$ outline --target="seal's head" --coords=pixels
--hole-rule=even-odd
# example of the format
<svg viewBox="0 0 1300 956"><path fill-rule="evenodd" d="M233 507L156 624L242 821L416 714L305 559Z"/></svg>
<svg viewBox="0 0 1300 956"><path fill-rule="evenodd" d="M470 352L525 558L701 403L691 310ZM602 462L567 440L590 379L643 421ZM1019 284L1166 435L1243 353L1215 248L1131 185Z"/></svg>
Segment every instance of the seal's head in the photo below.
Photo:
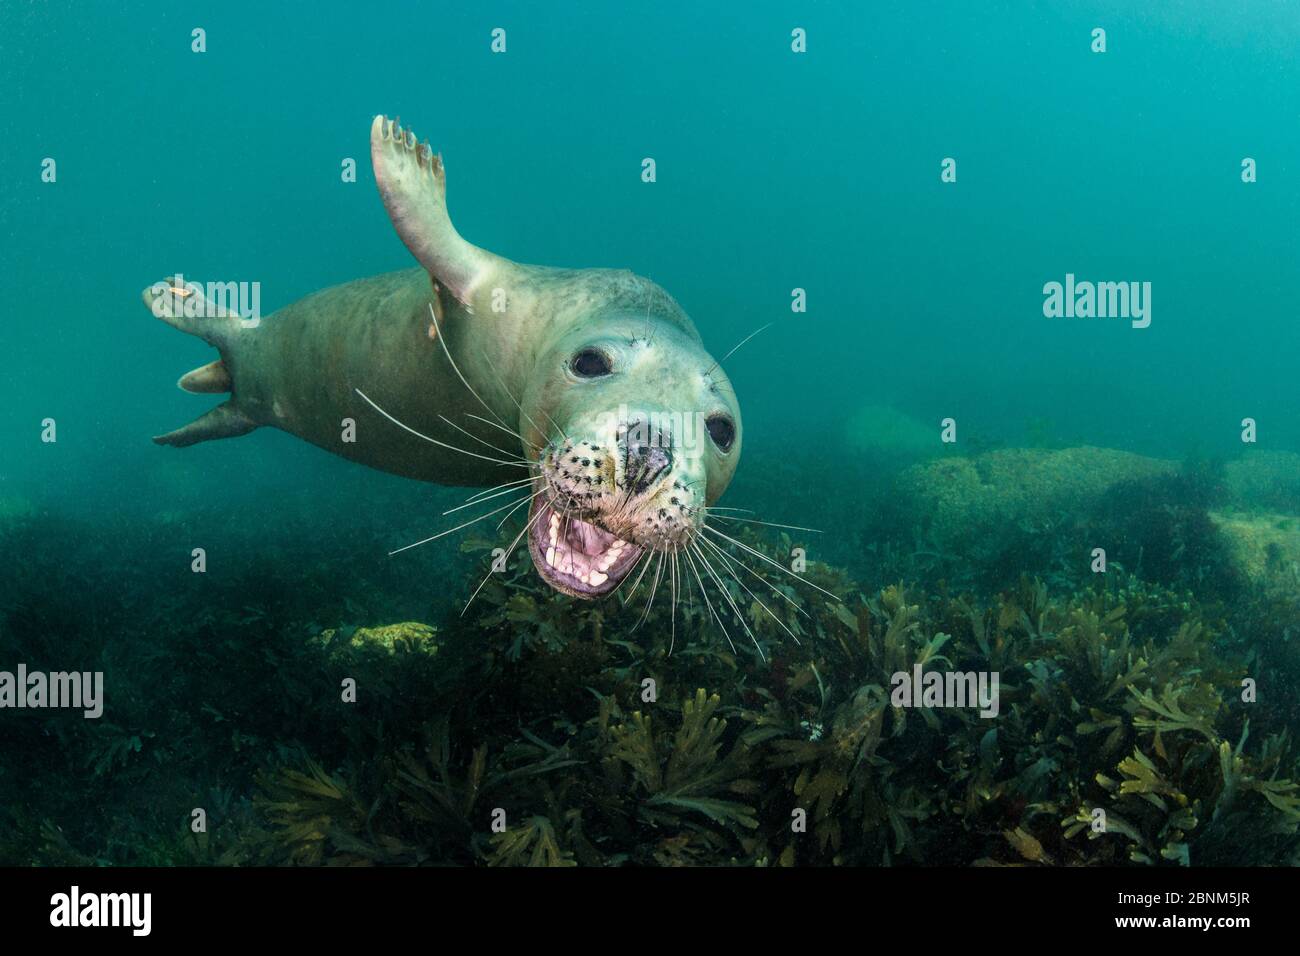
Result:
<svg viewBox="0 0 1300 956"><path fill-rule="evenodd" d="M531 556L542 578L562 593L593 599L613 591L647 551L676 551L700 532L707 506L717 500L731 480L741 451L742 429L736 394L721 368L704 349L690 324L630 315L601 316L599 322L578 323L543 350L523 403L532 445L540 450L534 467L538 493L533 499L528 536Z"/></svg>
<svg viewBox="0 0 1300 956"><path fill-rule="evenodd" d="M377 185L396 231L431 278L436 301L447 318L447 330L433 329L445 349L449 338L472 337L479 348L465 355L469 376L453 369L476 399L505 426L509 403L518 405L520 434L535 485L527 531L531 556L543 578L559 591L585 599L612 592L647 551L672 552L690 543L703 527L705 508L721 495L733 475L741 448L741 423L734 391L678 304L654 283L624 270L560 270L516 264L466 242L453 227L446 208L445 171L441 157L399 124L380 115L372 122L371 149ZM503 358L500 371L487 353Z"/></svg>

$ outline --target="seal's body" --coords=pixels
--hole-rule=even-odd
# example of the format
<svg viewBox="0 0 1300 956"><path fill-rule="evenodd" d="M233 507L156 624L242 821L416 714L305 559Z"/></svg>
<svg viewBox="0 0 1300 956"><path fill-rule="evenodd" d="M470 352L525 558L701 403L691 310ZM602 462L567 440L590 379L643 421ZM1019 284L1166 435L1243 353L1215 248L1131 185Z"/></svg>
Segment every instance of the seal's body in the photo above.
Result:
<svg viewBox="0 0 1300 956"><path fill-rule="evenodd" d="M564 592L590 598L611 590L646 550L675 550L700 527L705 505L720 495L733 473L740 446L739 413L730 384L704 350L691 320L661 287L629 272L603 269L566 270L516 264L471 245L456 233L446 212L442 160L393 123L377 116L372 127L372 162L389 218L422 267L356 281L317 292L258 321L245 320L203 300L202 290L170 278L145 291L145 301L162 320L215 344L222 358L181 378L180 387L193 392L230 392L230 399L186 427L154 439L161 444L183 446L273 426L362 464L408 477L453 485L496 485L532 476L529 548L545 580Z"/></svg>

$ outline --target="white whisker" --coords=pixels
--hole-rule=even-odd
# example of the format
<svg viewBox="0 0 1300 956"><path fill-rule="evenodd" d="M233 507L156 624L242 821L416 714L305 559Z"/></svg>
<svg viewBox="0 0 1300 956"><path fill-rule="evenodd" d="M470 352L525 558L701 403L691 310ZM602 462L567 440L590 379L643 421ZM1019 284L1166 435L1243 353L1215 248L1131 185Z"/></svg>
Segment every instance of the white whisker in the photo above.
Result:
<svg viewBox="0 0 1300 956"><path fill-rule="evenodd" d="M659 561L657 565L654 580L649 591L646 605L640 618L632 630L634 631L638 628L648 619L649 613L659 586L666 551L659 551Z"/></svg>
<svg viewBox="0 0 1300 956"><path fill-rule="evenodd" d="M733 564L754 572L746 567L726 552L718 545L709 539L699 535L696 539L699 543L707 546L720 556L732 577L736 582L796 643L801 645L799 639L794 633L736 574L733 568ZM777 593L786 598L778 589Z"/></svg>
<svg viewBox="0 0 1300 956"><path fill-rule="evenodd" d="M640 573L637 578L629 595L622 599L625 607L632 600L649 565L653 560L648 558L645 562ZM639 563L650 553L648 549L643 549L642 553L638 558ZM631 576L631 570L630 568L628 574L624 580Z"/></svg>
<svg viewBox="0 0 1300 956"><path fill-rule="evenodd" d="M754 519L742 518L728 515L714 514L714 509L709 509L710 516L722 520L733 521L759 525L770 527L802 531L813 533L824 533L819 529L769 522Z"/></svg>
<svg viewBox="0 0 1300 956"><path fill-rule="evenodd" d="M734 346L720 359L715 362L704 374L707 375L724 362L745 344L760 333L771 327L774 323L770 322L751 333Z"/></svg>
<svg viewBox="0 0 1300 956"><path fill-rule="evenodd" d="M438 539L469 526L508 509L517 506L518 502L513 501L509 503L454 527L429 537L397 549L388 553L391 556ZM540 491L525 496L521 501L527 501L541 493Z"/></svg>
<svg viewBox="0 0 1300 956"><path fill-rule="evenodd" d="M542 488L527 498L516 503L514 508L506 514L498 524L495 529L499 531L504 524L519 507L524 504L530 502L546 489Z"/></svg>
<svg viewBox="0 0 1300 956"><path fill-rule="evenodd" d="M671 567L670 584L672 604L670 618L671 623L669 656L670 657L675 646L675 617L678 600L678 575L677 546L674 545L671 557Z"/></svg>
<svg viewBox="0 0 1300 956"><path fill-rule="evenodd" d="M735 564L750 574L767 587L777 596L783 599L798 613L811 620L811 616L792 598L756 570L747 565L736 555L727 555ZM721 550L720 546L713 542L710 543ZM709 540L702 537L701 540Z"/></svg>
<svg viewBox="0 0 1300 956"><path fill-rule="evenodd" d="M782 571L788 575L837 601L842 601L839 597L823 588L816 585L768 557L760 552L714 528L706 524L701 526L706 530L732 543Z"/></svg>
<svg viewBox="0 0 1300 956"><path fill-rule="evenodd" d="M693 548L696 555L711 577L730 606L738 621L749 636L762 661L766 661L766 657L760 645L731 594L720 579L700 548L689 543L687 548Z"/></svg>
<svg viewBox="0 0 1300 956"><path fill-rule="evenodd" d="M465 450L430 437L419 432L396 419L373 401L359 389L353 390L383 416L401 428L415 436L438 446L472 457L504 465L528 468L532 465L522 459L516 460L505 460L494 458Z"/></svg>
<svg viewBox="0 0 1300 956"><path fill-rule="evenodd" d="M441 414L438 417L445 423L475 441L495 451L508 456L515 453L491 444L460 426L451 421Z"/></svg>
<svg viewBox="0 0 1300 956"><path fill-rule="evenodd" d="M444 353L459 379L484 409L504 426L507 426L505 420L481 398L465 378L451 354L448 347L432 302L428 302L428 307L434 324L436 337L441 346Z"/></svg>
<svg viewBox="0 0 1300 956"><path fill-rule="evenodd" d="M492 493L476 497L475 499L447 510L441 513L444 516L455 512L493 499L512 492L522 490L516 486L512 488L505 488ZM531 481L534 479L530 478L525 481Z"/></svg>
<svg viewBox="0 0 1300 956"><path fill-rule="evenodd" d="M518 479L492 486L488 488L475 493L466 499L466 503L473 503L478 500L488 497L500 489L504 489L529 483L535 480L533 476L529 476L524 478Z"/></svg>
<svg viewBox="0 0 1300 956"><path fill-rule="evenodd" d="M620 590L632 576L632 573L649 552L647 549L641 548L631 567L629 567L627 571L612 591L608 592L610 597L618 593ZM622 600L623 606L626 606L627 600Z"/></svg>
<svg viewBox="0 0 1300 956"><path fill-rule="evenodd" d="M469 413L465 413L468 418L479 421L497 429L522 441L526 442L526 439L518 432L509 428L478 415Z"/></svg>
<svg viewBox="0 0 1300 956"><path fill-rule="evenodd" d="M499 373L491 359L481 348L479 353L487 363L494 376L520 413L524 416L537 432L545 436L546 432L538 426L534 419L525 412L522 406ZM559 425L542 409L538 409L561 433L567 440L567 436Z"/></svg>
<svg viewBox="0 0 1300 956"><path fill-rule="evenodd" d="M714 609L705 589L703 582L688 549L682 552L688 562L700 588L700 593L715 621L723 632L733 653L737 653L735 646L720 617Z"/></svg>
<svg viewBox="0 0 1300 956"><path fill-rule="evenodd" d="M520 540L532 528L545 509L539 509L532 519L525 523L524 527L513 540L507 549L503 560L507 562ZM488 573L473 593L460 614L462 618L469 607L491 577L494 572L491 562Z"/></svg>

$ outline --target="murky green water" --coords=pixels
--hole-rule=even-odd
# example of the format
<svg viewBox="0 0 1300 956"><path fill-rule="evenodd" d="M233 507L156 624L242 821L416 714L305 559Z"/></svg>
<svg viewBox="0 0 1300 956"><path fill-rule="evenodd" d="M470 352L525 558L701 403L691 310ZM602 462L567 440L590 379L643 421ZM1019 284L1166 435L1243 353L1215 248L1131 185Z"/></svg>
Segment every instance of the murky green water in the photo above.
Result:
<svg viewBox="0 0 1300 956"><path fill-rule="evenodd" d="M601 4L403 7L380 17L354 5L135 5L122 12L11 1L0 7L0 221L5 267L0 273L0 863L22 863L884 864L1284 864L1296 862L1300 499L1300 401L1294 384L1300 10L1289 4L1190 4L1135 13L1125 4L758 4L731 11ZM366 137L374 113L399 114L443 153L455 225L472 242L522 263L630 268L671 292L717 356L769 323L725 363L744 411L744 460L716 512L710 564L650 571L597 604L562 599L543 586L521 548L494 575L492 557L523 525L496 517L399 556L388 553L479 513L442 514L472 494L367 470L272 429L177 450L150 443L216 403L174 388L177 376L216 357L209 346L152 318L139 293L166 275L257 284L267 315L324 286L414 265L377 197ZM51 704L23 674L100 674L102 715ZM925 674L997 678L995 716L945 693L925 702ZM916 678L916 707L896 695Z"/></svg>

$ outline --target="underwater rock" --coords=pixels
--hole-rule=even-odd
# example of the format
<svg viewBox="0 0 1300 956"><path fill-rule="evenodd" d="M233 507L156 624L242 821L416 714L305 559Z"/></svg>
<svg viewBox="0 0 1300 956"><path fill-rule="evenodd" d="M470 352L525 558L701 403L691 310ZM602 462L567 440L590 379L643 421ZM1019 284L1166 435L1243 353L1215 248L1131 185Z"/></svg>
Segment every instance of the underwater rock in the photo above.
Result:
<svg viewBox="0 0 1300 956"><path fill-rule="evenodd" d="M1300 516L1272 513L1246 514L1210 512L1210 518L1223 536L1236 567L1252 581L1260 581L1275 573L1294 573L1294 569L1300 566Z"/></svg>
<svg viewBox="0 0 1300 956"><path fill-rule="evenodd" d="M416 622L403 622L394 624L372 627L327 629L320 634L319 641L327 646L334 646L336 639L346 640L346 646L358 650L379 650L391 655L401 652L410 653L421 653L427 656L434 656L439 650L435 641L437 629L427 624Z"/></svg>
<svg viewBox="0 0 1300 956"><path fill-rule="evenodd" d="M980 535L1009 524L1052 524L1096 501L1112 486L1121 481L1144 479L1177 471L1177 463L1112 449L1085 446L1058 450L1028 449L1002 449L971 457L949 457L911 467L901 474L895 487L903 505L912 513L928 516L929 533L934 543L945 548L957 547Z"/></svg>
<svg viewBox="0 0 1300 956"><path fill-rule="evenodd" d="M938 424L930 427L896 409L879 405L870 405L860 409L850 417L845 434L846 445L851 449L868 457L910 461L932 457L943 451Z"/></svg>
<svg viewBox="0 0 1300 956"><path fill-rule="evenodd" d="M1290 452L1252 451L1241 458L1227 463L1224 469L1227 487L1234 503L1243 508L1264 508L1300 515L1300 454Z"/></svg>

